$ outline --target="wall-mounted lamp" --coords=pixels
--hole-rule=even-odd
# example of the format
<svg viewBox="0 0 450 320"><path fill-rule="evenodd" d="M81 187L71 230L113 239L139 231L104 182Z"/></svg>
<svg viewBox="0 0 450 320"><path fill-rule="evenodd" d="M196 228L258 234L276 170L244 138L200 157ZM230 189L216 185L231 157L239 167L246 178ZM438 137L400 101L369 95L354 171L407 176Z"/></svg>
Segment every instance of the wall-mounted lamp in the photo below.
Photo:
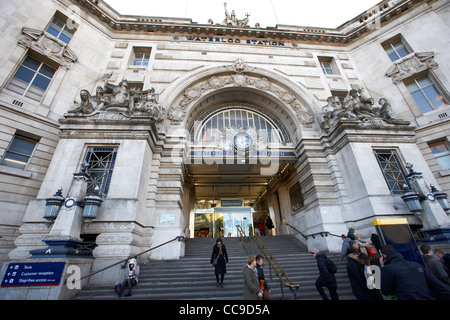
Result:
<svg viewBox="0 0 450 320"><path fill-rule="evenodd" d="M93 193L86 196L84 204L83 218L85 222L90 222L91 220L96 218L100 207L103 201L100 195L100 190L98 186L96 186Z"/></svg>
<svg viewBox="0 0 450 320"><path fill-rule="evenodd" d="M63 204L65 199L62 194L62 187L60 187L54 195L46 199L46 206L45 213L43 218L44 218L50 222L52 222L56 219Z"/></svg>
<svg viewBox="0 0 450 320"><path fill-rule="evenodd" d="M448 197L447 193L445 193L437 189L436 188L436 187L430 184L432 194L434 195L436 199L444 210L449 210L450 208L448 201Z"/></svg>
<svg viewBox="0 0 450 320"><path fill-rule="evenodd" d="M419 211L423 210L423 209L420 202L420 198L418 194L413 192L410 190L408 185L404 184L403 186L405 193L405 194L401 197L408 207L409 210L413 212Z"/></svg>

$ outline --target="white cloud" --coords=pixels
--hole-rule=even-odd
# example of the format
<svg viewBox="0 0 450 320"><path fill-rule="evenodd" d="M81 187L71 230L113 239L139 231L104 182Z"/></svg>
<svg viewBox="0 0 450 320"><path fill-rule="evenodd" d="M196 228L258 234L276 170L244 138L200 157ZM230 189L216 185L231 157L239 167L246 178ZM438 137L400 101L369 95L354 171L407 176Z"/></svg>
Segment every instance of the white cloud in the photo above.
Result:
<svg viewBox="0 0 450 320"><path fill-rule="evenodd" d="M246 13L250 14L249 26L254 26L257 22L263 27L273 27L277 24L331 28L336 28L349 20L370 9L381 1L371 0L290 0L165 0L105 0L108 4L121 14L128 15L137 15L159 17L191 18L193 22L205 25L210 18L216 23L221 23L225 17L224 2L227 2L228 12L234 10L238 19L244 19Z"/></svg>

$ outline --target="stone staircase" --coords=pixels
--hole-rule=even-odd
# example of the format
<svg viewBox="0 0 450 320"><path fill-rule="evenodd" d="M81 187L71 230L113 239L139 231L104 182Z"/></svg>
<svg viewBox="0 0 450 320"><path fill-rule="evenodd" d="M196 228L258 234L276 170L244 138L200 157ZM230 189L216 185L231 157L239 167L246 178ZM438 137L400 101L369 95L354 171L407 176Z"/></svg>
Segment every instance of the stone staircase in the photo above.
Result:
<svg viewBox="0 0 450 320"><path fill-rule="evenodd" d="M253 241L244 242L239 238L223 238L229 257L223 288L217 288L214 273L214 268L209 263L215 239L209 238L195 238L186 240L185 256L177 260L152 261L140 265L139 284L133 288L133 296L118 298L111 285L107 286L89 286L80 291L73 299L78 300L112 299L185 300L241 300L243 293L243 269L249 255L255 255L261 252ZM300 285L295 298L303 300L322 300L315 287L315 281L318 276L317 264L313 256L309 253L304 245L293 236L260 237L264 244L286 273L291 281ZM265 260L264 265L265 277L272 289L271 300L293 300L294 295L289 288L282 286L274 271L270 267L269 263ZM354 300L346 272L346 263L339 264L339 254L327 254L339 266L336 276L338 284L338 293L341 300ZM328 294L326 287L324 291Z"/></svg>

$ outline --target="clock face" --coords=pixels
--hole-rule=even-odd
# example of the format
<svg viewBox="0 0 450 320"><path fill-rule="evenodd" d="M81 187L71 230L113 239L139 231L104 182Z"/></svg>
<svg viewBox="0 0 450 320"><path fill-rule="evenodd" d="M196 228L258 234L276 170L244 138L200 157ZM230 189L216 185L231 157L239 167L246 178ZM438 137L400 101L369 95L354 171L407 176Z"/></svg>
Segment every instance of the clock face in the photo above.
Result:
<svg viewBox="0 0 450 320"><path fill-rule="evenodd" d="M70 198L66 200L64 205L65 205L66 208L70 208L74 206L75 204L75 199L71 198Z"/></svg>
<svg viewBox="0 0 450 320"><path fill-rule="evenodd" d="M244 133L240 133L234 136L234 146L235 144L236 148L241 149L243 150L248 149L252 146L253 142L252 138L248 135Z"/></svg>

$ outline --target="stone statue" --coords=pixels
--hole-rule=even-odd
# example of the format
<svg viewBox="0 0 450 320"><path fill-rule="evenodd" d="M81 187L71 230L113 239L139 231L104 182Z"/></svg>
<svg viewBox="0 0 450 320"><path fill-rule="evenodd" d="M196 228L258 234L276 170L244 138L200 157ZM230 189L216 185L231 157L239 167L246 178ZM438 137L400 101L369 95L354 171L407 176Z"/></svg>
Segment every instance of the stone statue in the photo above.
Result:
<svg viewBox="0 0 450 320"><path fill-rule="evenodd" d="M249 19L248 17L251 15L247 14L245 15L248 16L244 19L240 20L239 21L236 17L235 11L233 9L230 15L227 9L227 4L225 1L224 5L225 11L225 17L227 17L223 20L222 24L226 26L245 27L247 26Z"/></svg>
<svg viewBox="0 0 450 320"><path fill-rule="evenodd" d="M321 115L322 119L321 123L324 128L329 129L336 123L341 120L355 121L369 123L376 123L405 124L405 121L398 120L394 117L390 103L387 98L380 98L378 102L380 107L374 107L374 99L366 96L362 88L358 90L354 89L350 90L348 95L341 104L338 97L330 96L327 100L327 104L322 109Z"/></svg>
<svg viewBox="0 0 450 320"><path fill-rule="evenodd" d="M88 90L84 89L80 91L80 96L81 102L79 103L76 101L74 101L74 107L76 107L72 110L68 111L70 113L78 113L89 114L93 112L94 112L94 108L92 104L92 99L90 94Z"/></svg>
<svg viewBox="0 0 450 320"><path fill-rule="evenodd" d="M165 114L165 110L161 106L158 100L158 96L153 88L146 90L142 90L134 88L128 89L128 81L124 79L117 85L106 83L104 87L100 86L96 87L96 96L91 96L88 90L84 89L80 90L80 96L81 102L74 101L74 108L68 111L68 114L87 114L92 115L106 112L118 112L128 117L139 116L150 117L157 121L161 121Z"/></svg>

